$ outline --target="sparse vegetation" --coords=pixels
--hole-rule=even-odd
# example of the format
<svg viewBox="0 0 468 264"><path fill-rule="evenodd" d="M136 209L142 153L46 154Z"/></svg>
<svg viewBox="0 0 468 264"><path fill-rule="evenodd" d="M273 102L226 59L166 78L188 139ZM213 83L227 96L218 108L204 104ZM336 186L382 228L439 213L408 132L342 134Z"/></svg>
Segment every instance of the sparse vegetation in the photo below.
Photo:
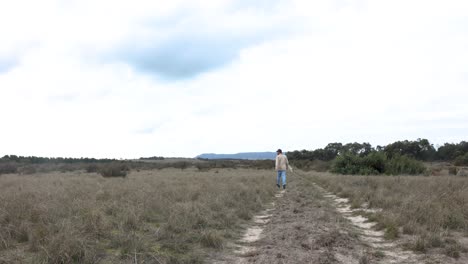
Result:
<svg viewBox="0 0 468 264"><path fill-rule="evenodd" d="M242 169L235 170L221 169L201 172L192 167L184 170L171 169L132 171L125 180L114 178L105 178L96 173L74 172L37 173L33 175L3 175L0 180L0 263L30 263L33 259L39 263L134 263L136 258L139 263L202 263L207 253L224 247L227 240L240 235L241 225L271 200L275 191L271 171ZM119 171L124 171L120 163L106 165L119 167Z"/></svg>
<svg viewBox="0 0 468 264"><path fill-rule="evenodd" d="M468 181L466 177L444 176L430 177L420 176L406 177L398 176L394 177L384 176L352 176L322 174L314 173L313 179L322 186L340 196L349 198L352 204L360 204L372 209L384 209L367 215L370 220L377 222L377 227L384 230L386 239L396 239L401 233L409 235L414 235L418 238L409 244L407 248L420 252L425 252L432 248L443 248L446 254L453 257L457 257L457 253L465 249L457 243L455 239L450 239L452 235L468 235ZM453 245L446 242L452 241Z"/></svg>
<svg viewBox="0 0 468 264"><path fill-rule="evenodd" d="M205 160L152 157L131 161L59 158L22 157L11 155L0 159L0 236L0 263L135 263L203 263L208 254L225 248L227 241L238 238L242 225L246 223L272 199L275 188L272 183L274 160ZM376 227L383 230L386 239L398 240L410 234L416 238L406 243L408 249L424 253L435 249L453 258L462 256L468 250L454 238L468 235L468 178L457 177L467 164L466 143L446 144L436 151L427 140L396 142L387 146L374 148L369 143L329 144L324 149L287 153L292 165L305 170L324 171L331 170L338 173L373 175L387 174L396 176L347 176L310 172L314 181L343 197L349 198L352 208L366 207L384 209L365 215L377 223ZM330 228L327 233L314 237L314 243L303 241L300 247L306 250L314 250L313 245L330 249L319 256L319 263L335 262L335 257L331 249L345 245L351 236ZM304 193L296 193L296 202L301 205L290 208L291 215L298 216L307 211L302 206L307 203L305 194L312 183L305 180L299 188ZM419 160L447 159L452 156L456 163L444 162L443 167L431 164L427 170ZM380 256L365 253L359 261L365 263ZM400 174L420 174L425 172L425 176L404 177ZM327 221L328 214L324 214L320 220ZM280 254L276 258L283 259L286 255ZM298 231L302 225L296 225ZM112 177L128 177L122 179Z"/></svg>

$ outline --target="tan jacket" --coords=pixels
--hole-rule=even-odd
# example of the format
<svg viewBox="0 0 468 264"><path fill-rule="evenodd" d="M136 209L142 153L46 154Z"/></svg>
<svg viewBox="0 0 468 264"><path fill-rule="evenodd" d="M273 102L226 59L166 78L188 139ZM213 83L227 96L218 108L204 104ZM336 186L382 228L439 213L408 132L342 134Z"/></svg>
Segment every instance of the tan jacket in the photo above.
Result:
<svg viewBox="0 0 468 264"><path fill-rule="evenodd" d="M289 165L288 160L286 156L282 154L280 154L276 156L276 160L275 167L276 171L283 170L287 170Z"/></svg>

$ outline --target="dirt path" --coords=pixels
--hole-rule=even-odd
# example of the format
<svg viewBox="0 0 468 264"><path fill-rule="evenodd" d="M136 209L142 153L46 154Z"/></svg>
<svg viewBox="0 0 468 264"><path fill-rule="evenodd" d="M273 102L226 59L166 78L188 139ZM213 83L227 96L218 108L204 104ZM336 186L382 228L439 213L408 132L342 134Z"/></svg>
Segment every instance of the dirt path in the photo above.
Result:
<svg viewBox="0 0 468 264"><path fill-rule="evenodd" d="M272 204L265 210L253 218L252 225L247 228L241 239L227 248L228 254L224 254L211 262L219 264L230 263L242 264L249 263L316 263L322 264L335 263L357 264L376 263L388 264L395 263L409 264L424 263L432 264L439 263L462 263L445 256L418 254L402 249L401 242L384 240L384 232L375 230L374 224L351 208L348 200L328 192L305 177L297 175L292 176L287 191L278 191Z"/></svg>
<svg viewBox="0 0 468 264"><path fill-rule="evenodd" d="M316 187L324 193L324 197L330 199L342 216L351 222L359 234L359 239L369 247L369 251L373 252L374 257L378 260L379 263L424 263L424 255L419 255L419 256L411 251L405 251L401 249L401 246L394 242L385 240L384 237L384 232L379 230L375 230L374 227L376 223L369 222L369 219L357 213L361 211L368 212L373 212L372 210L364 209L351 209L350 201L346 198L340 198L333 194L326 191L317 185Z"/></svg>
<svg viewBox="0 0 468 264"><path fill-rule="evenodd" d="M367 254L364 248L359 241L355 232L350 224L342 217L325 197L310 182L301 180L290 181L287 191L278 191L273 202L268 209L262 212L253 219L252 224L239 241L232 245L228 245L231 253L216 259L213 263L313 263L358 263L361 258Z"/></svg>

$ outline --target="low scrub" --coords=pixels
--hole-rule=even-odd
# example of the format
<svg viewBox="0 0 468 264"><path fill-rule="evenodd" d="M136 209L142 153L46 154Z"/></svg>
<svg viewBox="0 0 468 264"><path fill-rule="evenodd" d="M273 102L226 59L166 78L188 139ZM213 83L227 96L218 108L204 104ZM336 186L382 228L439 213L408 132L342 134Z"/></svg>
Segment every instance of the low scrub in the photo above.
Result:
<svg viewBox="0 0 468 264"><path fill-rule="evenodd" d="M415 176L409 177L399 176L395 177L383 176L375 176L371 177L365 176L348 176L324 174L320 175L316 174L313 178L320 185L340 196L349 198L352 204L365 205L370 208L383 210L367 215L370 220L377 222L377 227L385 231L385 238L390 239L397 238L401 232L407 235L415 235L416 239L407 247L416 251L425 252L432 248L444 248L447 255L456 257L458 252L462 250L456 241L450 238L450 233L468 234L468 202L468 179L464 177L442 176ZM453 241L453 246L446 241Z"/></svg>
<svg viewBox="0 0 468 264"><path fill-rule="evenodd" d="M374 152L364 156L360 156L349 153L345 153L337 157L334 161L331 168L331 172L342 174L361 175L375 175L380 174L395 175L406 174L415 175L424 173L426 169L423 163L407 156L397 155L393 155L390 159L385 153L379 152Z"/></svg>
<svg viewBox="0 0 468 264"><path fill-rule="evenodd" d="M12 162L8 163L0 163L0 175L2 174L17 173L18 171L18 165L15 163Z"/></svg>
<svg viewBox="0 0 468 264"><path fill-rule="evenodd" d="M129 170L130 170L128 166L126 164L122 163L113 163L109 164L102 165L98 168L98 172L104 177L126 177Z"/></svg>
<svg viewBox="0 0 468 264"><path fill-rule="evenodd" d="M464 153L466 154L459 156L455 159L454 164L457 166L468 166L468 153Z"/></svg>

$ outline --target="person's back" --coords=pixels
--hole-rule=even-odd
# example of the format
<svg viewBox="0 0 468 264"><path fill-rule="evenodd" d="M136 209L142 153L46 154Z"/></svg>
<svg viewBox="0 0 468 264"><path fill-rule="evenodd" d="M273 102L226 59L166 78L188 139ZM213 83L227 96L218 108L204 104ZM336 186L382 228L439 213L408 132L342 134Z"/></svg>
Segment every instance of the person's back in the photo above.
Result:
<svg viewBox="0 0 468 264"><path fill-rule="evenodd" d="M282 180L283 189L287 188L286 187L286 170L288 169L289 165L288 160L286 156L282 154L282 150L278 148L277 153L275 167L275 168L277 172L277 187L280 188L280 180Z"/></svg>
<svg viewBox="0 0 468 264"><path fill-rule="evenodd" d="M277 171L282 170L286 171L288 168L288 161L287 157L283 154L278 154L276 157L276 169Z"/></svg>

